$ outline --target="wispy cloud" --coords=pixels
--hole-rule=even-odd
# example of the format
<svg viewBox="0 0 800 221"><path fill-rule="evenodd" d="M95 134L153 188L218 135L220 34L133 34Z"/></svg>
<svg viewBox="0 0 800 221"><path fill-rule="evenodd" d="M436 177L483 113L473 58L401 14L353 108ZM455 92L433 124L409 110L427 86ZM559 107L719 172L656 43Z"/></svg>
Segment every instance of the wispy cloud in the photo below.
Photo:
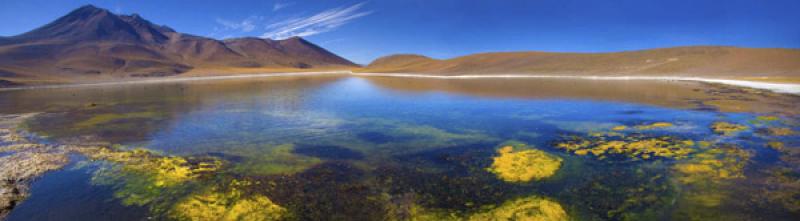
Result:
<svg viewBox="0 0 800 221"><path fill-rule="evenodd" d="M257 23L263 20L263 16L252 16L240 21L234 21L218 18L214 21L218 24L222 26L219 31L234 31L249 32L253 31L257 27Z"/></svg>
<svg viewBox="0 0 800 221"><path fill-rule="evenodd" d="M285 39L294 36L299 36L301 37L314 35L334 30L358 18L371 14L373 11L361 11L365 3L360 3L347 7L342 7L329 9L313 15L305 17L297 17L266 26L267 31L260 37L275 39Z"/></svg>
<svg viewBox="0 0 800 221"><path fill-rule="evenodd" d="M293 2L286 2L280 3L282 2L276 2L273 6L273 12L276 11L277 11L290 6L294 4Z"/></svg>

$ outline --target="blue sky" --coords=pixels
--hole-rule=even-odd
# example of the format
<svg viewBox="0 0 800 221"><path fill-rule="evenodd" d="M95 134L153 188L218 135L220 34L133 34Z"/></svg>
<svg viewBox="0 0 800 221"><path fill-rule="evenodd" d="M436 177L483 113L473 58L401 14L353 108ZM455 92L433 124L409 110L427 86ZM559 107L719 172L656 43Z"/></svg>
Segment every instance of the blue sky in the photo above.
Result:
<svg viewBox="0 0 800 221"><path fill-rule="evenodd" d="M732 46L800 48L800 0L729 0L725 1L685 0L660 1L648 0L583 1L553 0L502 1L498 0L413 0L397 1L379 0L363 1L239 0L216 1L204 0L142 0L136 1L88 0L0 0L0 36L7 36L19 34L45 24L82 5L91 4L122 14L137 13L156 24L165 24L181 32L216 38L251 36L282 38L293 35L299 35L357 63L367 63L380 56L398 53L416 53L438 58L449 58L472 53L496 51L520 51L601 52L690 45L728 45Z"/></svg>

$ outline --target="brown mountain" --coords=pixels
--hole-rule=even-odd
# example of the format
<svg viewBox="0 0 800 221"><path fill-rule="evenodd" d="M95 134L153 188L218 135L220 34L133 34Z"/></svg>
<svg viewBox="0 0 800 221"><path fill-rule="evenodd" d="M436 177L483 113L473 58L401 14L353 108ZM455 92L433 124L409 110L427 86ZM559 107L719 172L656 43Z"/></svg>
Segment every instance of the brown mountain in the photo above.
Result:
<svg viewBox="0 0 800 221"><path fill-rule="evenodd" d="M117 15L106 10L89 5L77 9L47 25L16 36L0 37L0 80L7 80L31 83L51 81L58 82L67 82L87 80L111 80L126 77L170 76L189 72L221 74L246 70L256 71L310 69L348 69L357 65L303 39L297 37L284 40L276 40L253 38L245 38L220 40L180 33L168 27L154 24L136 15Z"/></svg>
<svg viewBox="0 0 800 221"><path fill-rule="evenodd" d="M398 72L444 74L510 74L575 75L638 75L659 76L663 75L676 76L741 77L800 77L800 50L791 49L744 48L711 46L694 46L607 53L572 53L526 52L483 53L442 60L416 55L393 55L377 59L360 71L369 72Z"/></svg>

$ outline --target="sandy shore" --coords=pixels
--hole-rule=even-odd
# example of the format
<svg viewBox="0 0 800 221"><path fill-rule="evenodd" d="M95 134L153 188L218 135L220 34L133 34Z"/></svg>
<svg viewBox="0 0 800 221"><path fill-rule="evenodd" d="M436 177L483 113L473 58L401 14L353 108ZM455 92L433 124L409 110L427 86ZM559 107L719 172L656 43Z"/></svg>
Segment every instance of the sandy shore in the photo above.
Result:
<svg viewBox="0 0 800 221"><path fill-rule="evenodd" d="M693 81L702 82L723 84L744 87L769 90L775 92L793 94L800 94L800 84L786 83L774 83L759 81L738 80L709 78L669 76L595 76L573 75L540 75L518 74L490 75L432 75L422 74L400 73L351 73L351 75L356 76L387 77L431 78L432 79L500 79L507 78L511 79L515 78L534 79L571 79L594 80L649 80L672 81Z"/></svg>
<svg viewBox="0 0 800 221"><path fill-rule="evenodd" d="M573 75L541 75L519 74L487 75L437 75L405 73L355 73L348 71L327 71L325 72L297 72L275 73L251 74L219 76L191 77L174 77L154 79L132 80L109 82L86 83L57 85L43 85L19 87L0 88L0 91L35 89L84 87L101 86L109 86L133 84L171 83L176 82L221 80L232 79L263 78L278 77L313 76L333 76L337 75L346 76L369 77L392 77L415 78L444 79L488 79L519 78L534 79L538 78L545 79L571 79L594 80L650 80L673 81L692 81L723 84L744 87L769 90L774 92L800 95L800 84L788 83L775 83L760 81L691 77L667 76L595 76Z"/></svg>

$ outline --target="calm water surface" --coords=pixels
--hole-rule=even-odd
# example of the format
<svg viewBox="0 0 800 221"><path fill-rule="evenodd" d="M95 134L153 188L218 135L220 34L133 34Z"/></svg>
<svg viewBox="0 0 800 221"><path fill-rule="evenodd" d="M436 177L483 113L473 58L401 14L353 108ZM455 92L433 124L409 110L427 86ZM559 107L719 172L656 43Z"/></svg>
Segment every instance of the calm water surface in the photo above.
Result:
<svg viewBox="0 0 800 221"><path fill-rule="evenodd" d="M125 163L99 160L90 161L78 155L67 168L47 174L33 183L31 196L11 212L7 220L114 220L179 219L198 214L177 214L181 204L193 199L209 208L219 208L223 215L237 210L238 200L263 196L282 209L280 218L295 220L416 220L435 219L476 220L544 209L543 205L514 205L517 199L532 199L557 204L572 220L798 220L800 207L800 138L796 133L778 134L771 132L772 127L798 131L796 97L771 98L778 95L757 95L755 99L745 99L744 112L728 112L736 103L713 106L719 91L708 91L709 85L685 82L550 80L426 80L382 78L317 77L243 81L239 80L12 91L0 92L0 113L41 113L23 126L49 142L91 142L109 144L122 151L143 147L161 156L171 156L193 160L211 158L223 166L176 185L160 185L156 176L127 171ZM495 166L504 146L512 146L516 152L534 150L561 162L553 174L522 181L504 179ZM560 144L587 142L586 147L611 146L609 140L646 146L671 145L667 155L636 154L633 150L595 154L571 150ZM746 126L742 131L717 134L709 127L718 121ZM515 167L515 172L536 171L539 163ZM206 195L214 191L237 198L223 200ZM670 123L662 127L641 127L660 122ZM682 149L689 149L689 154L668 155ZM765 100L774 107L750 103ZM720 89L734 98L743 96Z"/></svg>

